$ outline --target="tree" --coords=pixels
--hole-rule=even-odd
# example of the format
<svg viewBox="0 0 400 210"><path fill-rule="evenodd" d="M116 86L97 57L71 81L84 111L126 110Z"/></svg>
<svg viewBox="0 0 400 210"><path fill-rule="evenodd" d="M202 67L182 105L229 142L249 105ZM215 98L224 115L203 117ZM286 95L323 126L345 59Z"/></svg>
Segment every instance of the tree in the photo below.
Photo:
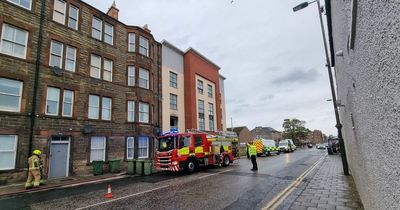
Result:
<svg viewBox="0 0 400 210"><path fill-rule="evenodd" d="M301 139L305 139L310 131L309 129L305 127L306 122L304 121L299 120L295 118L291 119L284 119L283 125L282 126L284 130L283 134L285 138L289 138L293 140L295 142L293 143L299 144L299 140Z"/></svg>

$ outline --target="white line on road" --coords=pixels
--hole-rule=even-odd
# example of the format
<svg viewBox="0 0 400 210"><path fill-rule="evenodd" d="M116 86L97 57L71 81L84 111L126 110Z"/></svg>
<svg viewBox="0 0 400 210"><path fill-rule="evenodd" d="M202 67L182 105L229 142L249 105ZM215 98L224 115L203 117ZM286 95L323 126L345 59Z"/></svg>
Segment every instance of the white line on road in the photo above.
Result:
<svg viewBox="0 0 400 210"><path fill-rule="evenodd" d="M110 203L127 198L135 196L158 190L169 187L171 185L167 185L159 187L153 189L141 192L136 193L121 197L111 200L105 201L98 203L90 205L83 207L78 208L75 210L80 210L89 208L105 204Z"/></svg>
<svg viewBox="0 0 400 210"><path fill-rule="evenodd" d="M305 171L293 182L286 188L283 190L269 202L266 206L261 209L263 210L275 210L283 201L283 200L287 198L290 194L303 180L312 170L314 170L317 165L324 159L326 155L322 157L309 168Z"/></svg>
<svg viewBox="0 0 400 210"><path fill-rule="evenodd" d="M92 207L99 206L105 204L111 203L117 201L131 197L143 194L154 191L166 188L172 186L170 185L166 185L152 189L140 192L133 194L128 195L114 199L101 202L83 207L77 208L74 210L78 210L87 209ZM205 175L198 178L198 179L202 179L208 177L220 174L230 171L234 170L232 169L228 169L230 170L219 171L221 172Z"/></svg>

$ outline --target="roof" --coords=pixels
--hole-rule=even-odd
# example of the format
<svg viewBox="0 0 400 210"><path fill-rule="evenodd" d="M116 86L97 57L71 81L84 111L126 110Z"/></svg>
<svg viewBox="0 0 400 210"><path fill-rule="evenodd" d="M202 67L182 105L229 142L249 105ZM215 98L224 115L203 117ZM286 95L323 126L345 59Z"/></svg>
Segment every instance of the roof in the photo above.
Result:
<svg viewBox="0 0 400 210"><path fill-rule="evenodd" d="M177 52L178 53L183 55L185 53L177 47L171 43L164 39L161 41L161 44L166 46L167 47L168 47L173 50Z"/></svg>
<svg viewBox="0 0 400 210"><path fill-rule="evenodd" d="M219 77L224 80L226 80L226 77L222 76L224 75L219 74Z"/></svg>
<svg viewBox="0 0 400 210"><path fill-rule="evenodd" d="M209 59L203 55L193 48L191 47L190 47L184 52L185 54L189 52L189 51L193 52L209 63L216 67L217 69L221 69L221 67L220 67Z"/></svg>
<svg viewBox="0 0 400 210"><path fill-rule="evenodd" d="M273 128L269 127L257 127L252 130L250 131L253 132L261 132L266 133L279 132Z"/></svg>
<svg viewBox="0 0 400 210"><path fill-rule="evenodd" d="M248 127L246 126L243 126L239 127L234 127L233 130L234 132L239 133L244 129ZM230 130L232 130L232 128L227 129Z"/></svg>

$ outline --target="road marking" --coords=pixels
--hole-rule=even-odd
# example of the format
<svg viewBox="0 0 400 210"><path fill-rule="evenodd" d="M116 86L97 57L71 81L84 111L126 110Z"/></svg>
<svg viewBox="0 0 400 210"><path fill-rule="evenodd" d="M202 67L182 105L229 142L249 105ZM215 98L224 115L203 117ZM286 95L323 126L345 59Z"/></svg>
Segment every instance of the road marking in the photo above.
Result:
<svg viewBox="0 0 400 210"><path fill-rule="evenodd" d="M77 208L74 210L78 210L87 209L92 207L99 206L105 204L111 203L117 201L131 197L132 197L150 192L166 188L172 186L170 185L166 185L152 189L140 192L133 194L128 195L114 199L101 202L83 207ZM208 177L220 174L230 171L234 170L232 169L228 169L230 170L221 171L217 173L210 174L199 177L198 179L202 179Z"/></svg>
<svg viewBox="0 0 400 210"><path fill-rule="evenodd" d="M128 195L111 200L109 200L94 204L83 207L77 208L74 210L80 210L89 208L105 204L110 203L127 198L143 194L154 191L166 188L170 186L171 185L163 185L165 186L158 187L153 189L140 192L133 194Z"/></svg>
<svg viewBox="0 0 400 210"><path fill-rule="evenodd" d="M304 178L308 176L311 171L315 169L315 168L326 156L327 155L323 156L309 168L305 171L293 182L286 188L283 190L269 202L266 206L261 209L263 210L274 210L291 194L294 189L300 185Z"/></svg>
<svg viewBox="0 0 400 210"><path fill-rule="evenodd" d="M198 179L201 179L216 175L220 174L234 170L235 169L228 169L230 170L221 171L217 173L210 174L199 177Z"/></svg>

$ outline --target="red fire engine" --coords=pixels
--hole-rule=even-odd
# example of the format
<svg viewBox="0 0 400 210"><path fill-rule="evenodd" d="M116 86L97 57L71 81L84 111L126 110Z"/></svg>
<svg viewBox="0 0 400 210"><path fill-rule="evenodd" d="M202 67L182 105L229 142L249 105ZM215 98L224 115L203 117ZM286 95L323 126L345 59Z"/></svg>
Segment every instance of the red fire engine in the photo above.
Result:
<svg viewBox="0 0 400 210"><path fill-rule="evenodd" d="M160 170L169 171L180 171L184 170L190 173L194 172L198 167L211 165L228 166L234 161L234 154L237 150L235 146L232 148L232 144L237 145L238 139L219 135L211 136L204 132L190 132L186 133L168 133L158 137L158 149L156 153L156 168Z"/></svg>

